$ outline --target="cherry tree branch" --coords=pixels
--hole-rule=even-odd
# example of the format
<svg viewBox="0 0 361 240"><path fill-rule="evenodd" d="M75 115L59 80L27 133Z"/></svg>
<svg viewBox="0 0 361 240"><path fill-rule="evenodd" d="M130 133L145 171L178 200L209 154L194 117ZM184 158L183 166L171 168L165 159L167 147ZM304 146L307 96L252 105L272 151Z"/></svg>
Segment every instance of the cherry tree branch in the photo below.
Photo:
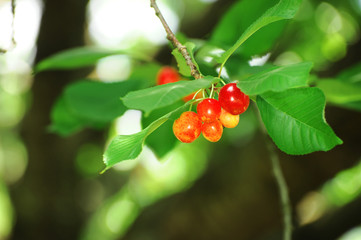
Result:
<svg viewBox="0 0 361 240"><path fill-rule="evenodd" d="M285 240L291 240L293 226L292 225L292 220L291 205L289 197L287 185L280 165L279 158L276 152L276 150L274 144L269 140L271 139L267 139L266 142L268 150L270 154L270 158L272 165L272 170L276 180L279 189L280 199L281 204L283 213L283 225L284 223L283 238Z"/></svg>
<svg viewBox="0 0 361 240"><path fill-rule="evenodd" d="M10 50L14 48L16 46L15 35L15 14L16 2L15 0L11 0L11 9L12 15L11 32L11 44L9 48L10 49L4 49L0 48L0 53L5 53Z"/></svg>
<svg viewBox="0 0 361 240"><path fill-rule="evenodd" d="M292 232L293 228L292 221L292 212L291 203L289 197L288 188L281 168L278 155L277 154L275 146L268 136L267 132L260 115L258 109L255 109L257 112L258 119L263 133L265 138L266 146L268 150L272 166L272 170L279 190L280 200L283 216L283 240L292 240Z"/></svg>
<svg viewBox="0 0 361 240"><path fill-rule="evenodd" d="M179 42L170 28L159 9L156 0L150 0L151 6L155 11L156 16L159 18L167 34L167 38L171 43L172 41L173 46L177 48L178 50L182 55L186 61L187 65L189 66L191 71L191 75L196 79L200 79L201 75L197 69L196 65L193 63L192 59L189 54L186 47Z"/></svg>
<svg viewBox="0 0 361 240"><path fill-rule="evenodd" d="M16 2L15 0L11 0L11 4L12 20L12 30L11 35L12 45L14 46L16 45L15 36L15 14Z"/></svg>

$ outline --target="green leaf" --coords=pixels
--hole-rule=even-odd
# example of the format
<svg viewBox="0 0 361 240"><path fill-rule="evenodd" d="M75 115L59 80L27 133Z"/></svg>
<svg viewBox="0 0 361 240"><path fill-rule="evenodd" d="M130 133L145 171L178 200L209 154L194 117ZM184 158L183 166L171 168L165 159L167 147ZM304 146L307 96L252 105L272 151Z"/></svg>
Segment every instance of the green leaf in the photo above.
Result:
<svg viewBox="0 0 361 240"><path fill-rule="evenodd" d="M348 82L354 84L358 84L356 85L361 86L361 62L358 63L343 71L337 76L337 78L343 81Z"/></svg>
<svg viewBox="0 0 361 240"><path fill-rule="evenodd" d="M299 155L306 154L316 151L328 151L338 144L342 144L342 140L337 137L329 125L325 121L324 115L325 101L324 95L320 89L316 88L296 88L277 93L273 92L266 93L257 97L257 103L262 119L269 134L279 149L289 154Z"/></svg>
<svg viewBox="0 0 361 240"><path fill-rule="evenodd" d="M361 101L361 85L356 84L344 81L342 81L334 79L323 79L317 82L317 87L319 87L324 93L326 97L327 101L328 101L335 104L343 104L353 102Z"/></svg>
<svg viewBox="0 0 361 240"><path fill-rule="evenodd" d="M162 157L174 148L178 140L176 138L172 130L173 122L167 121L157 130L157 134L153 134L149 136L146 140L145 144L152 149L156 156L160 158ZM155 110L148 116L143 116L142 121L142 127L146 127L154 121L160 117L181 106L185 103L181 100L173 104L160 109ZM166 139L166 141L163 140Z"/></svg>
<svg viewBox="0 0 361 240"><path fill-rule="evenodd" d="M116 164L122 161L128 160L132 160L139 156L143 148L144 142L148 135L149 135L153 132L168 120L179 114L179 112L183 111L190 103L186 103L186 104L165 115L151 123L148 127L137 133L130 135L119 135L114 138L104 153L103 160L107 168L104 171L110 168Z"/></svg>
<svg viewBox="0 0 361 240"><path fill-rule="evenodd" d="M78 130L84 125L84 121L83 121L74 115L69 109L63 97L60 97L52 108L51 115L51 125L48 129L52 132L58 133L59 135L66 136Z"/></svg>
<svg viewBox="0 0 361 240"><path fill-rule="evenodd" d="M13 222L15 218L15 212L16 210L14 209L13 200L11 199L10 192L5 182L5 177L3 180L3 176L1 176L0 181L0 200L1 198L0 204L1 220L0 235L0 239L8 239L11 234L13 230ZM4 166L2 166L2 169L4 169ZM3 142L2 140L2 144L4 144ZM11 155L11 151L10 154L8 155ZM2 154L4 153L3 151Z"/></svg>
<svg viewBox="0 0 361 240"><path fill-rule="evenodd" d="M342 104L342 107L348 108L349 109L356 110L361 112L361 101L357 101L355 102L350 102Z"/></svg>
<svg viewBox="0 0 361 240"><path fill-rule="evenodd" d="M191 71L189 66L188 66L186 61L183 56L176 47L175 49L173 49L172 53L175 58L176 59L179 70L179 73L187 77L191 77ZM195 46L195 44L190 42L186 42L188 43L185 43L185 47L186 47L189 54L190 55L193 62L196 66L198 71L199 71L199 67L196 62L194 58L193 53Z"/></svg>
<svg viewBox="0 0 361 240"><path fill-rule="evenodd" d="M239 82L237 85L244 92L249 95L255 95L263 93L269 91L282 91L291 88L298 87L307 86L307 82L309 75L309 73L312 67L312 63L308 62L299 63L285 66L278 67L274 67L253 75Z"/></svg>
<svg viewBox="0 0 361 240"><path fill-rule="evenodd" d="M117 82L109 83L90 81L82 81L69 85L64 92L64 97L67 104L74 114L85 119L97 122L107 122L111 121L125 112L126 108L120 100L120 97L124 96L128 92L137 88L139 81L133 80L128 80L123 82Z"/></svg>
<svg viewBox="0 0 361 240"><path fill-rule="evenodd" d="M141 84L138 87L138 89L146 88L155 85L157 81L157 75L162 66L160 64L154 63L146 63L148 64L143 64L138 66L134 66L133 71L129 78L130 79L134 79L141 80Z"/></svg>
<svg viewBox="0 0 361 240"><path fill-rule="evenodd" d="M147 114L156 109L164 107L172 104L179 100L183 97L188 95L200 89L210 87L214 83L218 82L220 80L218 78L210 77L209 76L204 78L191 81L181 81L157 86L128 93L124 98L122 98L124 105L131 109L135 109L142 110Z"/></svg>
<svg viewBox="0 0 361 240"><path fill-rule="evenodd" d="M55 54L41 61L37 64L35 68L35 72L39 72L47 70L62 69L72 69L89 66L96 64L98 60L105 57L113 55L122 55L124 54L129 55L130 53L125 50L108 50L99 48L91 47L79 47L65 50ZM146 57L142 56L134 56L135 58L146 59Z"/></svg>
<svg viewBox="0 0 361 240"><path fill-rule="evenodd" d="M102 128L109 122L123 114L126 108L119 98L123 96L128 92L141 88L148 87L154 84L155 78L160 66L153 64L147 64L136 67L129 80L121 82L105 83L86 80L73 83L68 85L61 96L53 107L51 114L51 124L49 130L63 136L67 136L85 127L89 127L97 129Z"/></svg>
<svg viewBox="0 0 361 240"><path fill-rule="evenodd" d="M222 67L230 56L253 34L260 29L265 26L274 22L286 19L290 19L293 18L297 11L302 0L280 0L278 4L269 9L259 18L248 27L242 34L234 45L226 51L218 61L220 63L222 63Z"/></svg>
<svg viewBox="0 0 361 240"><path fill-rule="evenodd" d="M244 0L235 2L224 15L215 28L211 37L211 42L216 45L227 49L237 41L241 33L242 33L268 9L277 4L278 0ZM253 55L266 53L274 44L281 34L287 21L281 21L264 27L251 36L249 40L244 43L238 52L243 56L248 58Z"/></svg>
<svg viewBox="0 0 361 240"><path fill-rule="evenodd" d="M337 75L337 79L316 79L316 85L325 93L327 101L345 108L361 111L361 64L360 62L343 71Z"/></svg>
<svg viewBox="0 0 361 240"><path fill-rule="evenodd" d="M52 108L51 115L51 124L48 129L51 132L56 133L62 136L68 136L73 133L78 131L85 127L91 127L97 129L103 128L106 124L104 123L95 122L91 120L82 118L78 116L70 109L65 100L63 95L58 98L56 102Z"/></svg>

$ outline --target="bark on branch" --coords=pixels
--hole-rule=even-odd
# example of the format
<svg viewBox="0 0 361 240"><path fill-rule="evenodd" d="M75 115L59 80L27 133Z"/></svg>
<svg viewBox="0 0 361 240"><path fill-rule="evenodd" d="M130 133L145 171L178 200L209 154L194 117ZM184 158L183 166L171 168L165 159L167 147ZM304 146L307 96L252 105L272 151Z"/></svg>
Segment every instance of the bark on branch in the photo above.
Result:
<svg viewBox="0 0 361 240"><path fill-rule="evenodd" d="M179 42L170 28L159 9L156 0L150 0L151 4L151 6L155 11L156 16L159 18L167 34L167 38L182 55L185 59L188 66L190 67L191 71L191 75L196 79L202 78L201 77L201 75L197 69L196 65L193 62L188 52L186 47Z"/></svg>

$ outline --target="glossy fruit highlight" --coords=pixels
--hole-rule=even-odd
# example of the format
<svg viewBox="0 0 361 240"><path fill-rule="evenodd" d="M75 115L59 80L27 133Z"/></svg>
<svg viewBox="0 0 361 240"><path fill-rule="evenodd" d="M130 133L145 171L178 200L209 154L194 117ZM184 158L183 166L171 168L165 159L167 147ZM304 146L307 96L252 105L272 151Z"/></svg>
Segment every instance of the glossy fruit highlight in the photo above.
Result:
<svg viewBox="0 0 361 240"><path fill-rule="evenodd" d="M222 123L218 120L216 120L216 121L208 123L203 123L202 128L202 133L205 139L206 139L211 142L215 142L219 141L222 136L223 132L223 128Z"/></svg>
<svg viewBox="0 0 361 240"><path fill-rule="evenodd" d="M210 98L207 98L200 102L197 106L197 112L203 123L209 123L218 120L221 114L221 106L218 100Z"/></svg>
<svg viewBox="0 0 361 240"><path fill-rule="evenodd" d="M222 108L220 117L220 121L224 127L229 128L233 128L237 126L239 122L239 115L233 115L228 112Z"/></svg>
<svg viewBox="0 0 361 240"><path fill-rule="evenodd" d="M248 108L249 104L249 99L248 95L244 94L236 85L236 83L229 83L222 87L219 93L219 101L222 107L223 108L228 112L233 115L238 115L242 113Z"/></svg>
<svg viewBox="0 0 361 240"><path fill-rule="evenodd" d="M173 124L173 130L174 134L177 138L179 140L184 143L190 143L194 141L194 140L198 138L201 132L202 123L200 118L196 113L191 111L186 111L188 112L183 112L180 117L180 118L176 119Z"/></svg>
<svg viewBox="0 0 361 240"><path fill-rule="evenodd" d="M159 71L157 75L157 85L162 85L164 84L176 82L180 80L180 76L176 70L174 68L166 66L167 67L162 67Z"/></svg>

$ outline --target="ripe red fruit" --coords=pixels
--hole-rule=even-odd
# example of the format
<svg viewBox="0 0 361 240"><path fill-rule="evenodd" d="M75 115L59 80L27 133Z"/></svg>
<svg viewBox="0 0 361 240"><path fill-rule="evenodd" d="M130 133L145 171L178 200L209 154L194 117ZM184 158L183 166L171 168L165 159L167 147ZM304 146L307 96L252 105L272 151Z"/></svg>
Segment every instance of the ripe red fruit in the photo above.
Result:
<svg viewBox="0 0 361 240"><path fill-rule="evenodd" d="M208 123L204 123L202 126L202 133L205 139L206 139L211 142L215 142L219 141L223 133L223 127L220 121L218 120L216 120L216 121Z"/></svg>
<svg viewBox="0 0 361 240"><path fill-rule="evenodd" d="M180 80L180 76L178 73L174 68L166 66L167 67L162 67L159 71L157 75L157 85L159 85L176 82Z"/></svg>
<svg viewBox="0 0 361 240"><path fill-rule="evenodd" d="M200 102L197 106L197 112L199 116L204 123L209 123L217 120L218 119L219 119L221 112L221 106L218 100L210 98L207 98Z"/></svg>
<svg viewBox="0 0 361 240"><path fill-rule="evenodd" d="M227 128L233 128L237 126L239 122L239 115L233 115L228 112L222 108L221 114L220 116L220 120L223 126Z"/></svg>
<svg viewBox="0 0 361 240"><path fill-rule="evenodd" d="M190 143L194 141L194 140L198 138L201 132L202 123L200 118L196 113L191 111L186 111L188 112L183 112L180 117L174 121L173 128L174 135L182 142L186 143Z"/></svg>
<svg viewBox="0 0 361 240"><path fill-rule="evenodd" d="M222 107L223 108L228 112L233 115L238 115L242 113L248 108L249 104L249 99L248 95L244 94L236 85L236 83L229 83L222 87L219 93L219 101Z"/></svg>

